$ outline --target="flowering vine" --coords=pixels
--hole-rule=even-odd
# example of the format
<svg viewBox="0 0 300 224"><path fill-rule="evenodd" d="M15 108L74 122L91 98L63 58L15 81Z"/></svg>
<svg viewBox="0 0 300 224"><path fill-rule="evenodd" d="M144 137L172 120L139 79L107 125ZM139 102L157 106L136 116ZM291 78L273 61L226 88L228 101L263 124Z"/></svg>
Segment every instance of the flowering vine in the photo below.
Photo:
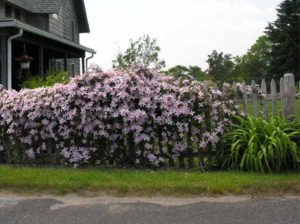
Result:
<svg viewBox="0 0 300 224"><path fill-rule="evenodd" d="M232 117L238 113L233 100L231 91L220 91L215 87L193 80L180 80L157 71L143 68L136 68L126 72L122 71L112 71L104 72L95 66L92 70L84 75L73 78L69 84L58 84L54 87L42 88L32 90L24 89L19 92L0 89L0 127L1 131L0 148L0 156L8 158L12 151L16 149L20 152L24 160L36 161L53 152L61 163L67 163L76 166L84 164L96 164L154 166L161 166L168 160L173 161L189 152L197 150L205 150L208 144L215 144L219 142L221 137L232 120Z"/></svg>

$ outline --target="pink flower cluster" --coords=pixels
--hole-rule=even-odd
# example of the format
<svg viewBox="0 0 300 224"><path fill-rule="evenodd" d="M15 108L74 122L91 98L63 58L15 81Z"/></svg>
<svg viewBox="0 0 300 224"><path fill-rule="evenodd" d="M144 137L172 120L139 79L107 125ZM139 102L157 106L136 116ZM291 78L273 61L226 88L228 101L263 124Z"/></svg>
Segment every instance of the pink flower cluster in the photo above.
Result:
<svg viewBox="0 0 300 224"><path fill-rule="evenodd" d="M137 68L127 72L117 71L104 72L96 67L90 72L74 78L66 85L59 84L53 87L32 90L24 89L19 92L0 89L0 126L1 132L0 149L5 152L16 148L25 155L28 160L35 161L50 151L57 153L62 161L75 165L97 163L126 164L149 166L147 165L161 166L166 158L176 159L190 147L196 147L191 142L197 142L197 146L205 149L209 143L217 143L231 121L233 116L237 113L231 94L222 92L215 88L193 80L179 80L156 71L142 68ZM199 150L195 148L191 150Z"/></svg>

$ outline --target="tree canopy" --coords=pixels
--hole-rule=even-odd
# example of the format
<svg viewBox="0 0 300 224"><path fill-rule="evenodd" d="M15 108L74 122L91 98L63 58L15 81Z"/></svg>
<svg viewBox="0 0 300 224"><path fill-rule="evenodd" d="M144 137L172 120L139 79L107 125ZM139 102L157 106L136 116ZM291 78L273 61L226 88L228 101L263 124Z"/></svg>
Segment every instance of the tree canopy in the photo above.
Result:
<svg viewBox="0 0 300 224"><path fill-rule="evenodd" d="M298 81L300 78L300 0L284 0L279 6L277 15L278 17L276 21L270 24L266 29L266 33L271 44L270 59L270 71L274 77L279 77L286 73L290 72L295 74Z"/></svg>
<svg viewBox="0 0 300 224"><path fill-rule="evenodd" d="M113 60L113 68L122 69L128 69L134 66L139 65L149 68L155 68L160 69L164 67L165 67L165 61L160 59L159 58L160 48L157 43L157 40L152 38L148 35L144 35L144 36L135 41L134 40L130 40L130 46L123 52L119 52L117 55L115 60Z"/></svg>
<svg viewBox="0 0 300 224"><path fill-rule="evenodd" d="M202 81L208 78L206 74L200 67L196 65L187 67L182 65L178 65L176 66L175 66L166 71L167 74L172 75L178 78L192 78L199 81Z"/></svg>
<svg viewBox="0 0 300 224"><path fill-rule="evenodd" d="M224 82L231 82L234 78L233 71L234 73L235 64L233 60L233 58L231 54L225 54L222 52L218 53L215 49L208 57L207 64L208 62L209 67L207 71L208 75L212 77L214 79L218 81Z"/></svg>
<svg viewBox="0 0 300 224"><path fill-rule="evenodd" d="M260 81L261 79L270 77L269 76L270 64L269 54L271 50L271 44L266 35L264 35L259 37L254 45L250 48L246 54L240 57L239 56L235 57L235 73L237 77L235 77L241 81L240 79L244 80L248 82L252 80Z"/></svg>

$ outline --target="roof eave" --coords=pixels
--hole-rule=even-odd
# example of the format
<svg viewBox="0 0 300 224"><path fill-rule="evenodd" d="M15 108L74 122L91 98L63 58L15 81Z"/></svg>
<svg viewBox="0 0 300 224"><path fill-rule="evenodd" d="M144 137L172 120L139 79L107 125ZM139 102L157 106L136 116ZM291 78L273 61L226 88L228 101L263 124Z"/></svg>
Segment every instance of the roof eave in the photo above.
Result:
<svg viewBox="0 0 300 224"><path fill-rule="evenodd" d="M73 42L55 35L50 33L31 26L14 19L12 19L2 18L0 21L0 28L3 27L13 27L17 28L22 29L25 31L50 39L76 48L90 53L92 54L96 54L96 52L95 50L84 46Z"/></svg>
<svg viewBox="0 0 300 224"><path fill-rule="evenodd" d="M87 15L85 4L84 0L79 1L81 2L82 11L83 13L83 17L85 25L85 26L81 31L80 29L80 33L90 33L90 29Z"/></svg>

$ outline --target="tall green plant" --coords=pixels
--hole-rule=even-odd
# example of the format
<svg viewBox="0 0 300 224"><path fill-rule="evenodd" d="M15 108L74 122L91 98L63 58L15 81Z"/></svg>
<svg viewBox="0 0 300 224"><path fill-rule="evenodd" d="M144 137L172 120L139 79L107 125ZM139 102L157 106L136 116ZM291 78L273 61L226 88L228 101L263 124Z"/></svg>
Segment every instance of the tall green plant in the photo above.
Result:
<svg viewBox="0 0 300 224"><path fill-rule="evenodd" d="M267 120L257 117L246 117L248 118L237 117L237 122L232 127L231 131L223 137L224 148L218 158L222 168L240 169L250 171L259 171L263 173L268 172L277 171L279 172L299 168L300 162L300 155L299 144L297 145L300 135L300 124L297 120L292 122L280 117L274 118Z"/></svg>
<svg viewBox="0 0 300 224"><path fill-rule="evenodd" d="M49 87L53 86L58 83L65 84L69 83L71 77L70 76L68 73L69 72L60 72L53 74L45 76L46 77L32 77L26 80L22 83L21 87L29 89L33 89L43 87Z"/></svg>

